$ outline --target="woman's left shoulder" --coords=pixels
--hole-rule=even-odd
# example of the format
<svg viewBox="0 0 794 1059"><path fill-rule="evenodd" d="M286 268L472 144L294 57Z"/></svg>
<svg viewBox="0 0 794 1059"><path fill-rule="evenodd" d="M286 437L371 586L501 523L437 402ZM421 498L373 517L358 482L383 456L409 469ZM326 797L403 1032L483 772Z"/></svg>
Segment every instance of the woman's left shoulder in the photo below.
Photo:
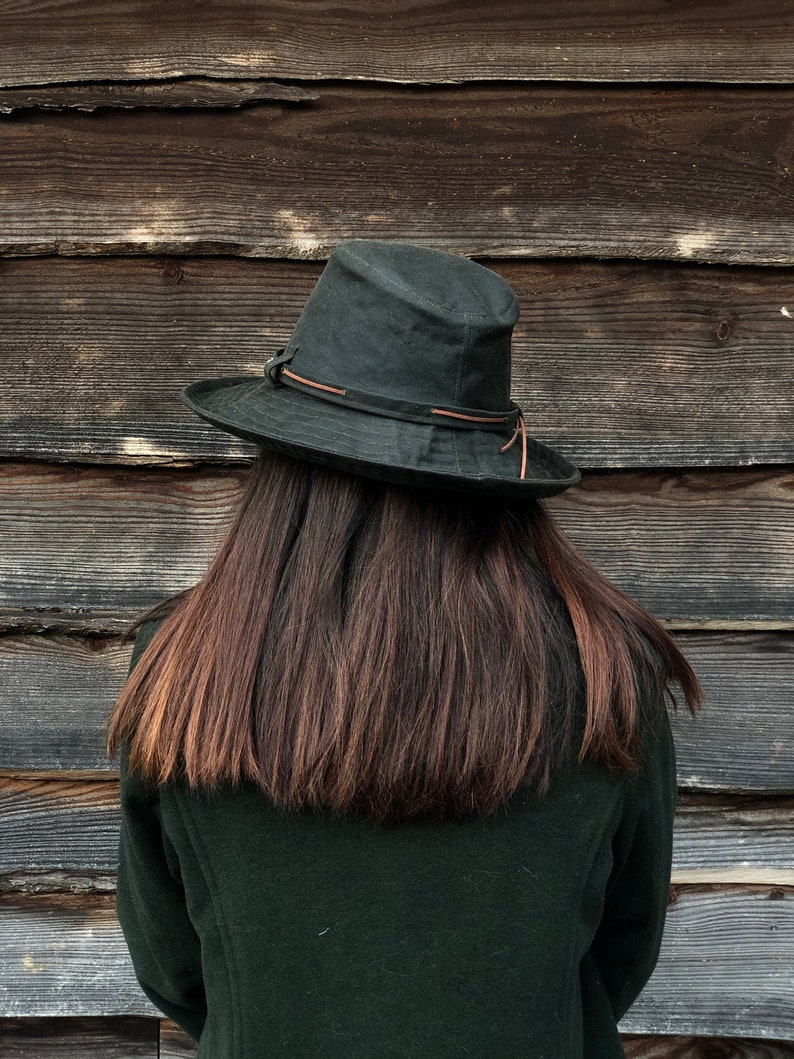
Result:
<svg viewBox="0 0 794 1059"><path fill-rule="evenodd" d="M138 661L164 619L161 617L155 617L144 622L137 628L134 634L132 652L128 672L128 676Z"/></svg>

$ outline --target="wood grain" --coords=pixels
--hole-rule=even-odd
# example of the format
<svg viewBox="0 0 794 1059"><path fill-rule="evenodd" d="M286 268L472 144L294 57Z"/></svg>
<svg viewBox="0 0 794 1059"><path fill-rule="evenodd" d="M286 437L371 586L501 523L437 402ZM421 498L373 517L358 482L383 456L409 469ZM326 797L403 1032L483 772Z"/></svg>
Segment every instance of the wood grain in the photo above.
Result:
<svg viewBox="0 0 794 1059"><path fill-rule="evenodd" d="M33 86L21 88L0 88L0 114L9 114L21 109L73 109L90 113L100 107L122 108L151 107L232 107L274 100L299 103L318 98L318 94L296 85L287 85L271 81L243 80L223 80L203 78L186 78L172 81L159 80L134 83L92 83Z"/></svg>
<svg viewBox="0 0 794 1059"><path fill-rule="evenodd" d="M158 1059L195 1059L196 1053L196 1045L192 1038L173 1022L167 1019L160 1019L159 1052Z"/></svg>
<svg viewBox="0 0 794 1059"><path fill-rule="evenodd" d="M636 1033L685 1033L786 1039L794 1035L794 985L790 973L790 955L794 939L794 894L790 888L700 886L676 889L674 902L669 906L659 962L648 985L620 1024L621 1031ZM114 915L112 899L101 895L5 895L0 902L0 1016L5 1017L81 1016L150 1015L157 1014L136 984L124 941ZM692 981L703 982L706 973L709 988L692 989Z"/></svg>
<svg viewBox="0 0 794 1059"><path fill-rule="evenodd" d="M195 1059L196 1043L172 1022L164 1019L159 1022L159 1052L156 1038L158 1023L154 1018L96 1018L0 1019L0 1041L5 1059L145 1059ZM791 1059L794 1049L792 1044L767 1040L700 1038L678 1035L673 1037L623 1034L622 1041L628 1059L717 1059Z"/></svg>
<svg viewBox="0 0 794 1059"><path fill-rule="evenodd" d="M117 869L119 817L118 786L116 781L97 782L75 781L67 776L60 780L35 780L0 776L0 889L50 890L55 889L113 889ZM794 798L731 798L682 794L679 799L674 825L673 883L716 882L763 883L794 886Z"/></svg>
<svg viewBox="0 0 794 1059"><path fill-rule="evenodd" d="M0 1019L0 1054L6 1059L158 1059L159 1026L155 1020L143 1017L94 1018L63 1018Z"/></svg>
<svg viewBox="0 0 794 1059"><path fill-rule="evenodd" d="M694 720L682 706L670 716L676 745L679 786L684 790L768 792L794 792L794 772L791 765L794 742L794 636L788 633L678 633L679 642L704 685L707 702ZM111 638L86 639L63 635L31 636L11 634L0 637L0 770L112 772L104 750L104 723L125 681L132 646L121 647ZM95 825L109 840L114 824L108 792L94 791L91 813L95 813ZM60 866L78 868L93 865L80 863L88 836L80 837L81 817L69 817L68 800L62 808L77 831L78 858Z"/></svg>
<svg viewBox="0 0 794 1059"><path fill-rule="evenodd" d="M0 553L0 582L9 574L5 596L0 588L0 606L62 613L131 614L147 607L159 596L169 596L202 577L231 521L245 474L241 468L208 475L196 471L177 473L140 470L131 475L120 469L100 470L70 464L55 467L42 464L15 465L0 463L0 520L6 563ZM164 549L162 568L155 555Z"/></svg>
<svg viewBox="0 0 794 1059"><path fill-rule="evenodd" d="M619 0L606 6L589 4L584 0L565 0L552 6L497 0L485 6L469 0L458 0L452 8L439 0L408 4L403 0L383 0L365 5L341 5L318 14L313 6L282 0L263 5L244 0L206 7L176 0L165 6L149 0L129 9L85 0L63 5L37 0L6 11L0 59L0 79L8 84L107 79L131 79L195 74L228 77L362 78L424 82L495 78L580 79L599 81L697 80L774 82L791 80L794 54L789 3L758 0L752 4L706 0L679 5Z"/></svg>
<svg viewBox="0 0 794 1059"><path fill-rule="evenodd" d="M790 626L792 595L787 586L791 570L789 517L794 515L791 502L794 479L787 471L749 469L733 471L651 471L633 474L587 474L578 486L548 500L548 508L588 559L620 587L674 627L692 627L712 621L740 625L758 621Z"/></svg>
<svg viewBox="0 0 794 1059"><path fill-rule="evenodd" d="M794 1043L759 1039L721 1038L710 1037L700 1038L685 1035L663 1036L620 1034L627 1059L791 1059L794 1054ZM159 1059L195 1059L196 1046L192 1039L167 1019L161 1022ZM44 1054L41 1059L49 1059Z"/></svg>
<svg viewBox="0 0 794 1059"><path fill-rule="evenodd" d="M672 882L678 884L699 882L708 883L744 882L794 885L794 802L790 799L722 799L701 795L692 796L680 795L674 822Z"/></svg>
<svg viewBox="0 0 794 1059"><path fill-rule="evenodd" d="M628 1059L791 1059L794 1054L794 1045L790 1042L759 1039L753 1040L734 1038L692 1037L685 1035L663 1036L644 1036L623 1034L621 1040Z"/></svg>
<svg viewBox="0 0 794 1059"><path fill-rule="evenodd" d="M138 987L124 940L115 913L114 895L5 895L0 901L0 1017L20 1017L152 1015L155 1011Z"/></svg>
<svg viewBox="0 0 794 1059"><path fill-rule="evenodd" d="M708 1034L711 1026L720 1033L741 1036L767 1036L788 1039L794 1037L794 1004L792 1000L791 952L794 940L788 933L794 926L794 892L785 888L755 888L744 892L740 888L703 886L677 890L668 913L659 961L651 981L619 1025L623 1029L634 1032L691 1033ZM691 988L696 980L702 984L696 991ZM675 993L688 995L676 1002Z"/></svg>
<svg viewBox="0 0 794 1059"><path fill-rule="evenodd" d="M298 107L273 103L230 111L101 110L93 114L30 112L25 122L5 122L0 131L0 251L11 254L71 253L234 253L246 256L324 258L340 239L351 237L397 238L476 255L667 258L692 261L778 265L794 265L793 88L630 87L593 89L567 85L389 86L328 82L319 101Z"/></svg>
<svg viewBox="0 0 794 1059"><path fill-rule="evenodd" d="M794 791L794 711L790 708L794 697L794 636L787 634L732 636L716 633L679 633L681 646L704 685L706 704L694 719L680 707L671 717L676 749L678 784L685 789ZM730 747L725 743L730 730Z"/></svg>
<svg viewBox="0 0 794 1059"><path fill-rule="evenodd" d="M513 334L512 391L538 438L559 448L581 468L652 467L794 462L794 270L685 265L656 262L532 261L484 258L479 262L503 275L517 293L522 312ZM250 445L203 422L177 399L181 387L201 377L261 374L266 357L287 342L302 307L322 271L323 263L222 258L10 258L0 262L0 444L0 456L139 464L241 458L251 453Z"/></svg>
<svg viewBox="0 0 794 1059"><path fill-rule="evenodd" d="M0 777L0 889L114 889L117 866L120 817L118 783L113 781L85 782L65 777L61 780L30 780Z"/></svg>
<svg viewBox="0 0 794 1059"><path fill-rule="evenodd" d="M5 629L58 627L66 618L89 620L108 630L163 598L196 583L202 577L230 525L248 469L163 471L146 468L131 473L122 468L11 462L0 464L0 621ZM789 559L794 528L794 477L789 470L748 468L739 470L665 471L584 475L580 484L546 502L562 528L603 573L673 627L728 626L792 627L794 623L794 570Z"/></svg>

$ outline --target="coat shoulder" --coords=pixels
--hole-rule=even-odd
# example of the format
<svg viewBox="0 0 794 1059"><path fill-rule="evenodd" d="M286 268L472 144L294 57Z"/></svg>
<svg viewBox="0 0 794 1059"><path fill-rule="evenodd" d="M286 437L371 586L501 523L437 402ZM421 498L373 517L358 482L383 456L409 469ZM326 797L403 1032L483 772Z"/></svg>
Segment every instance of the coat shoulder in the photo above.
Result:
<svg viewBox="0 0 794 1059"><path fill-rule="evenodd" d="M141 624L136 631L133 641L133 645L128 672L128 676L132 671L146 648L151 641L155 633L162 623L163 618L153 618Z"/></svg>

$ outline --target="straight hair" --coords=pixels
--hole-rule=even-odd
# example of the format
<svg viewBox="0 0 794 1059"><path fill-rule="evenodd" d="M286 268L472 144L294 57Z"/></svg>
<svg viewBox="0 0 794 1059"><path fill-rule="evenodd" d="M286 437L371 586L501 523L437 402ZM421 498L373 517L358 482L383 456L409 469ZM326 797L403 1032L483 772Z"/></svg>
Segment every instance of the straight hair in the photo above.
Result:
<svg viewBox="0 0 794 1059"><path fill-rule="evenodd" d="M261 449L249 470L237 512L202 581L149 609L126 630L122 643L153 617L163 620L132 670L108 721L109 755L126 747L129 770L158 785L182 778L195 790L253 782L283 811L314 807L391 824L417 816L452 817L493 814L515 791L530 785L543 795L574 753L616 773L638 771L644 758L644 730L664 708L664 691L677 709L671 685L678 682L693 716L703 699L698 679L673 638L655 618L594 568L556 523L542 501L454 494L389 484Z"/></svg>

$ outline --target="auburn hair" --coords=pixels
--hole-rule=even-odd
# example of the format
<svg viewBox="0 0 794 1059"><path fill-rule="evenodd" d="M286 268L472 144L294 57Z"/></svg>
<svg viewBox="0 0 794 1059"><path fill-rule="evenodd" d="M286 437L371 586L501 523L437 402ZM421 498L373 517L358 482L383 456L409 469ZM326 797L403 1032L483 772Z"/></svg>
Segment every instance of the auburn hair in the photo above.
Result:
<svg viewBox="0 0 794 1059"><path fill-rule="evenodd" d="M692 715L702 703L701 685L673 638L653 616L595 569L558 526L542 501L461 495L388 484L261 449L251 466L229 530L200 582L141 614L121 638L124 643L148 620L163 618L128 678L107 724L110 756L125 748L129 770L159 785L182 778L193 788L214 789L223 784L255 783L282 809L322 808L388 823L419 816L489 815L521 787L534 786L542 795L573 753L617 772L637 771L643 760L643 719L661 715L665 689L675 710L672 682L680 684Z"/></svg>

